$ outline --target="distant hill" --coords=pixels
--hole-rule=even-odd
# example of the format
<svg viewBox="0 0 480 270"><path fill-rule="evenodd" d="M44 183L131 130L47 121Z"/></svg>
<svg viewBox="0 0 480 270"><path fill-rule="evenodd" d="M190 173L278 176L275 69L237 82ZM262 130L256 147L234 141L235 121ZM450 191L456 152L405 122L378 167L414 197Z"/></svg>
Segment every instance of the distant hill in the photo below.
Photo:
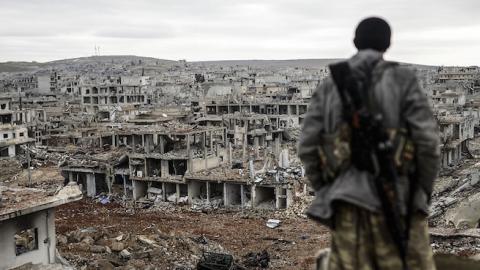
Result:
<svg viewBox="0 0 480 270"><path fill-rule="evenodd" d="M216 65L219 66L237 66L235 65L243 66L268 67L300 67L315 68L324 67L331 63L336 62L343 59L292 59L290 60L229 60L207 61L201 61L193 62L191 63L199 64L207 66L211 65L212 66Z"/></svg>
<svg viewBox="0 0 480 270"><path fill-rule="evenodd" d="M7 62L4 62L0 63L0 72L19 72L32 71L36 70L40 68L44 65L43 63L33 62L16 62L11 61Z"/></svg>
<svg viewBox="0 0 480 270"><path fill-rule="evenodd" d="M147 57L131 55L104 55L102 56L92 56L75 58L58 60L48 62L44 63L47 65L70 64L74 64L97 63L113 63L134 62L138 63L140 61L143 63L157 63L155 62L164 63L176 63L176 61L170 60L160 59L151 57Z"/></svg>
<svg viewBox="0 0 480 270"><path fill-rule="evenodd" d="M0 63L0 72L25 72L42 70L47 69L61 69L65 67L73 68L91 65L98 65L121 64L129 64L131 63L156 66L170 65L177 63L177 61L153 58L154 57L146 57L130 55L108 55L104 56L92 56L58 60L40 63L38 62L16 62L12 61Z"/></svg>

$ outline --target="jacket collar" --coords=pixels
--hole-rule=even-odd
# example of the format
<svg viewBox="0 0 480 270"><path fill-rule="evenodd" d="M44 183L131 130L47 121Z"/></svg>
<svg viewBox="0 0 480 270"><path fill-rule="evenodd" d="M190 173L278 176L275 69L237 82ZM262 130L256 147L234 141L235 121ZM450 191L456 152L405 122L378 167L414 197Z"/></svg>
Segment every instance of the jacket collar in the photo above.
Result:
<svg viewBox="0 0 480 270"><path fill-rule="evenodd" d="M383 52L376 51L376 50L369 49L365 49L359 51L347 61L349 62L351 69L352 69L356 70L362 73L367 73L370 69L370 72L379 61L383 60Z"/></svg>

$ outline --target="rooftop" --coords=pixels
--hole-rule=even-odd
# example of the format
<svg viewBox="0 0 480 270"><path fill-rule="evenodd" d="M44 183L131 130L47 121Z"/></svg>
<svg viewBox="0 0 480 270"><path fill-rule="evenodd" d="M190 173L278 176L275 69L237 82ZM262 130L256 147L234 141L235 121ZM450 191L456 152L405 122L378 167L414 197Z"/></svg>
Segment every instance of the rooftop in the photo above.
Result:
<svg viewBox="0 0 480 270"><path fill-rule="evenodd" d="M51 195L44 190L29 188L13 188L2 186L0 186L1 201L0 202L0 221L7 220L16 217L40 211L46 209L55 207L60 205L79 200L82 198L82 193L79 188L75 183L71 183Z"/></svg>

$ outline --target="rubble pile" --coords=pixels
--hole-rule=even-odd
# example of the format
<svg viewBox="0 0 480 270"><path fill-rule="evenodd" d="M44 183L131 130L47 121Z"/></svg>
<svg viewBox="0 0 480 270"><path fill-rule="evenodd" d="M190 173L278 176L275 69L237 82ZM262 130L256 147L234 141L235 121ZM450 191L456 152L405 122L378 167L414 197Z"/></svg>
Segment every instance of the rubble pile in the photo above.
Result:
<svg viewBox="0 0 480 270"><path fill-rule="evenodd" d="M432 250L436 253L447 254L451 254L460 256L465 257L472 257L480 253L480 235L476 234L463 234L451 233L447 234L435 233L430 234Z"/></svg>
<svg viewBox="0 0 480 270"><path fill-rule="evenodd" d="M288 182L288 180L292 180L299 181L303 176L304 172L302 167L290 167L285 168L279 167L274 166L273 168L264 172L256 172L254 181L255 183L268 182Z"/></svg>
<svg viewBox="0 0 480 270"><path fill-rule="evenodd" d="M452 227L459 229L473 228L479 226L480 214L480 177L477 171L480 166L480 162L476 160L469 160L464 162L462 167L454 173L449 176L439 177L436 183L432 201L431 211L429 220L431 225L435 226Z"/></svg>
<svg viewBox="0 0 480 270"><path fill-rule="evenodd" d="M72 265L81 269L126 269L159 269L158 266L167 266L161 269L194 269L200 258L204 252L225 252L224 248L215 242L203 236L197 236L183 237L166 235L159 231L154 234L142 234L142 232L126 231L120 232L106 228L99 229L93 228L86 228L73 231L66 234L57 236L57 241L58 247L62 254Z"/></svg>
<svg viewBox="0 0 480 270"><path fill-rule="evenodd" d="M465 257L470 257L479 256L480 252L480 234L478 230L480 223L480 162L477 157L468 159L464 158L461 163L444 168L435 183L430 212L429 221L431 228L431 245L435 253L442 254L450 254ZM478 153L478 140L473 140L470 144L474 153Z"/></svg>
<svg viewBox="0 0 480 270"><path fill-rule="evenodd" d="M291 217L296 217L307 218L306 213L306 212L308 208L311 204L314 199L314 196L310 196L305 195L301 196L298 196L294 197L292 204L284 211L284 215Z"/></svg>
<svg viewBox="0 0 480 270"><path fill-rule="evenodd" d="M198 211L205 212L219 209L223 203L223 198L211 198L209 202L205 199L196 199L192 200L192 202L191 209L194 211Z"/></svg>
<svg viewBox="0 0 480 270"><path fill-rule="evenodd" d="M26 151L30 152L30 166L34 167L38 167L51 165L58 166L62 160L64 160L67 156L67 154L50 151L46 148L39 147L33 146L29 146L28 148L24 147ZM28 164L28 158L25 154L17 156L22 164Z"/></svg>

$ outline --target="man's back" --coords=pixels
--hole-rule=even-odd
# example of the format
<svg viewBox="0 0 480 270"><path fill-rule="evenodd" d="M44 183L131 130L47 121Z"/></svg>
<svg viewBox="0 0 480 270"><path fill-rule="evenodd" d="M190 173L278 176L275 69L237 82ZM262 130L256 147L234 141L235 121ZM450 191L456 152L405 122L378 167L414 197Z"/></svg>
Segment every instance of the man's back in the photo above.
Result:
<svg viewBox="0 0 480 270"><path fill-rule="evenodd" d="M407 128L417 149L417 171L419 171L418 180L421 187L415 201L416 208L426 213L428 209L428 198L431 192L432 184L437 172L439 155L437 126L428 103L427 98L419 86L414 72L404 67L391 64L382 60L382 54L373 50L362 50L349 60L352 69L366 70L372 69L373 92L383 116L385 127L394 129ZM316 191L320 193L329 193L324 196L317 196L316 204L309 211L310 215L323 219L328 219L331 213L328 204L335 200L342 200L350 202L372 211L377 211L381 208L380 203L371 185L372 177L369 173L360 171L353 167L339 177L330 185L323 185L323 181L319 175L318 147L321 134L334 133L342 122L342 103L336 87L332 79L328 78L318 87L313 95L310 108L304 123L303 130L299 145L299 154L306 167L306 172ZM401 178L402 185L408 185L408 179Z"/></svg>
<svg viewBox="0 0 480 270"><path fill-rule="evenodd" d="M305 119L299 144L299 155L305 166L307 176L316 192L316 198L308 212L309 216L332 227L332 250L337 245L338 252L334 252L330 263L335 264L334 260L341 258L346 259L358 243L351 243L350 238L341 240L343 236L356 235L360 232L367 235L376 236L376 239L358 238L371 243L394 246L390 236L384 236L388 229L382 211L383 207L374 184L374 176L367 171L359 170L352 164L337 176L333 181L325 179L320 164L319 148L322 135L335 133L344 122L343 106L338 89L332 78L327 78L316 90L312 98L309 110ZM383 51L376 49L360 48L358 53L348 60L350 69L371 78L373 97L383 118L382 122L384 127L390 129L406 129L415 147L415 180L405 175L395 180L402 215L407 215L407 209L411 202L416 228L424 227L418 238L425 250L429 250L425 219L433 183L439 167L439 140L437 126L426 96L420 87L413 71L401 66L383 60ZM362 255L372 257L379 256L373 247ZM365 264L374 266L379 261L375 260ZM339 268L350 269L341 263L337 262ZM413 182L413 197L408 193ZM392 265L398 265L399 260L398 256ZM431 258L421 265L430 265ZM377 235L373 232L384 232ZM337 230L343 230L340 235ZM385 269L395 269L386 266ZM415 214L420 213L420 218Z"/></svg>

